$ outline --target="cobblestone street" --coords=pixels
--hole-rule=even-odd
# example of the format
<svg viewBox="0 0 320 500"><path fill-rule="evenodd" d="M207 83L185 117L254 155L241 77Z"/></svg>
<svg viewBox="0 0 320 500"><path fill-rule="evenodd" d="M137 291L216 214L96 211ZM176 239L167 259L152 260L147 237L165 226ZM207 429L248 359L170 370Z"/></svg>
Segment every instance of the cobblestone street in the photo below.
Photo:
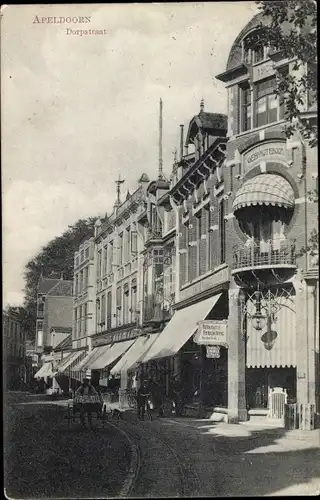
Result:
<svg viewBox="0 0 320 500"><path fill-rule="evenodd" d="M65 498L112 497L118 495L127 475L131 457L128 443L124 436L112 427L98 428L94 430L81 430L79 422L72 424L68 429L67 421L63 419L66 414L66 408L58 404L40 401L34 396L25 396L23 403L9 403L5 415L5 485L7 496L14 498Z"/></svg>
<svg viewBox="0 0 320 500"><path fill-rule="evenodd" d="M122 420L112 420L103 428L82 431L78 423L72 423L69 428L63 418L66 412L65 402L50 403L36 400L35 396L24 396L25 402L9 404L5 419L9 430L6 441L6 491L11 498L68 497L80 498L89 497L94 498L120 496L125 484L129 485L126 495L133 498L141 497L234 496L313 495L320 491L320 466L319 435L316 431L305 439L282 429L260 429L243 425L215 424L209 421L190 419L166 419L138 422L134 413L125 411Z"/></svg>

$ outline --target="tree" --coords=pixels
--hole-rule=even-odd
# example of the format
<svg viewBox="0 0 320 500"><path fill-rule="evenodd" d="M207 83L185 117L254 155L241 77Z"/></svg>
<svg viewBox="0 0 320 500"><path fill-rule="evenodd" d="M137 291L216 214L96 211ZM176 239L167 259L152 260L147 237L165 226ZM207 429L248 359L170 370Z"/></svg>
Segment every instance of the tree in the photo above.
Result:
<svg viewBox="0 0 320 500"><path fill-rule="evenodd" d="M246 40L248 48L256 49L262 46L270 47L270 53L280 52L284 57L295 61L291 74L284 74L279 71L277 75L278 87L277 92L283 96L285 105L286 133L289 138L295 131L299 131L302 137L311 147L317 145L318 133L316 120L309 117L305 117L301 111L301 105L307 100L311 108L317 105L317 8L315 0L282 0L280 1L260 1L256 2L262 14L262 20L257 30L253 31Z"/></svg>
<svg viewBox="0 0 320 500"><path fill-rule="evenodd" d="M82 241L94 235L94 223L98 217L89 217L91 218L78 220L75 224L68 226L68 228L62 235L55 238L42 248L40 252L26 264L24 273L25 283L25 293L23 323L23 327L29 339L34 340L36 322L37 304L37 289L39 278L42 272L45 277L58 278L63 274L63 278L69 280L73 280L74 255Z"/></svg>

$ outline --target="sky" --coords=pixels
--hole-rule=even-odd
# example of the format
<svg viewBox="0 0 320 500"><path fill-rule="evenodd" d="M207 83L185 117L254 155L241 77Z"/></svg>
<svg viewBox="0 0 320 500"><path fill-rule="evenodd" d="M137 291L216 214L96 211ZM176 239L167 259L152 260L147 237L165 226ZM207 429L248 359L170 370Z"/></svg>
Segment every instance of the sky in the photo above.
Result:
<svg viewBox="0 0 320 500"><path fill-rule="evenodd" d="M111 211L115 200L115 180L120 173L125 180L122 189L122 200L128 190L133 191L141 174L145 171L151 179L156 177L158 161L159 99L163 100L163 170L169 176L171 172L174 148L179 148L180 124L184 124L186 130L189 122L200 109L200 100L204 99L205 111L227 113L227 96L224 85L214 77L224 71L229 52L236 36L257 11L255 2L239 2L207 3L27 5L2 6L1 76L3 258L3 304L19 305L23 302L24 266L51 240L80 218L98 215L102 216ZM90 23L70 24L53 22L37 22L49 17L90 17ZM104 35L76 35L67 30L100 30Z"/></svg>

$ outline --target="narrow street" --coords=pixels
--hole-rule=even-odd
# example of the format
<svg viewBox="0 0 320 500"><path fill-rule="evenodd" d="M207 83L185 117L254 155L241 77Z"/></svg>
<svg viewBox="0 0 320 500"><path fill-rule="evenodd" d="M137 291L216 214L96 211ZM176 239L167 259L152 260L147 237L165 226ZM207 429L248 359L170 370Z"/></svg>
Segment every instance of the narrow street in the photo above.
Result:
<svg viewBox="0 0 320 500"><path fill-rule="evenodd" d="M138 422L133 412L124 413L123 420L113 420L103 429L97 426L94 430L81 430L78 423L71 423L69 428L64 418L67 409L62 404L38 400L33 396L24 396L24 401L8 404L5 420L8 429L5 446L5 481L7 495L13 498L65 497L79 498L90 497L95 498L120 496L124 483L131 483L126 495L132 498L206 496L239 496L310 495L319 492L320 463L319 434L314 433L314 439L309 441L287 437L284 429L257 429L242 425L233 426L189 419L166 419Z"/></svg>

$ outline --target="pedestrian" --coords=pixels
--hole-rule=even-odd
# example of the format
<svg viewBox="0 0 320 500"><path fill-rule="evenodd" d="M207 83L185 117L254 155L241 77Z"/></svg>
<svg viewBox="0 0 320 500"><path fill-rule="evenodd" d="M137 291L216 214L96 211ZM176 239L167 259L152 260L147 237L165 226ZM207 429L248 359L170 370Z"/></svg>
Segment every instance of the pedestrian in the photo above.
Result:
<svg viewBox="0 0 320 500"><path fill-rule="evenodd" d="M171 396L175 406L175 412L176 416L180 416L181 412L182 395L183 389L182 385L174 375L171 380Z"/></svg>
<svg viewBox="0 0 320 500"><path fill-rule="evenodd" d="M142 384L138 390L137 395L138 416L139 421L140 419L144 421L145 410L149 400L151 394L149 384L147 379L145 379Z"/></svg>
<svg viewBox="0 0 320 500"><path fill-rule="evenodd" d="M154 407L158 412L158 417L162 417L163 415L163 392L158 382L152 379L150 379L151 394L152 402L154 403Z"/></svg>
<svg viewBox="0 0 320 500"><path fill-rule="evenodd" d="M75 397L80 396L82 396L83 400L80 404L80 421L82 426L85 427L85 400L86 396L97 395L98 395L98 393L95 388L91 385L89 378L85 378L80 386L76 391L75 393ZM88 421L90 426L92 426L92 416L91 412L87 412L88 414Z"/></svg>

